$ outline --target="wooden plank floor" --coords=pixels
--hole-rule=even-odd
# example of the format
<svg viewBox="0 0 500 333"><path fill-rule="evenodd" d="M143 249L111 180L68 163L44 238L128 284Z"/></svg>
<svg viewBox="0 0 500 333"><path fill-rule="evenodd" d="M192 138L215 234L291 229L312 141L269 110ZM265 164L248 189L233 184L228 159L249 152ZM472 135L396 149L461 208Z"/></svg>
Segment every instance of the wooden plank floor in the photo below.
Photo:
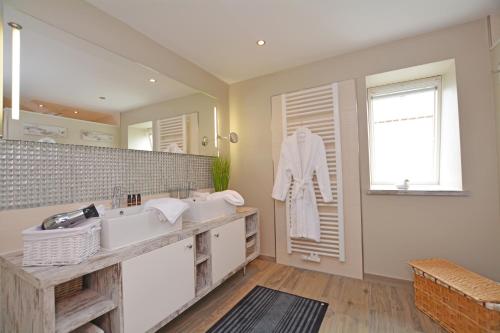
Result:
<svg viewBox="0 0 500 333"><path fill-rule="evenodd" d="M180 332L184 333L199 332L204 332L227 312L245 295L257 285L260 285L302 296L327 302L329 306L321 327L320 332L381 332L385 333L414 332L446 332L414 307L413 292L411 283L395 280L370 278L363 280L353 279L290 267L263 260L257 259L247 267L246 276L241 271L228 280L185 312L157 332L163 333Z"/></svg>

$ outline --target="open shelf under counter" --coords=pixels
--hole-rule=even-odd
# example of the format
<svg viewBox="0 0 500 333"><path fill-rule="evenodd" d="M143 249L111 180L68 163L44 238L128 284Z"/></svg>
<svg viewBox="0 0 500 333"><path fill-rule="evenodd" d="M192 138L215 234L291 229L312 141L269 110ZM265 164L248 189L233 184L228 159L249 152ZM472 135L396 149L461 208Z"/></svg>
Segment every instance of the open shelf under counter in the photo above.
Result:
<svg viewBox="0 0 500 333"><path fill-rule="evenodd" d="M206 231L201 233L196 234L195 238L196 246L196 260L210 255L210 238L209 231Z"/></svg>
<svg viewBox="0 0 500 333"><path fill-rule="evenodd" d="M252 230L254 231L247 232L246 237L247 238L248 238L258 233L257 232L256 230Z"/></svg>
<svg viewBox="0 0 500 333"><path fill-rule="evenodd" d="M210 259L210 255L206 254L202 254L204 255L197 255L196 259L195 260L195 265L198 265Z"/></svg>
<svg viewBox="0 0 500 333"><path fill-rule="evenodd" d="M245 227L246 237L249 237L254 235L258 233L259 223L258 213L256 212L253 214L251 214L245 217Z"/></svg>
<svg viewBox="0 0 500 333"><path fill-rule="evenodd" d="M259 220L258 211L253 212L255 213L245 216L245 233L246 261L247 263L257 258L260 252L260 245Z"/></svg>
<svg viewBox="0 0 500 333"><path fill-rule="evenodd" d="M93 290L89 289L85 289L74 295L61 299L55 306L55 314L56 318L55 331L57 333L63 333L70 332L83 325L105 314L119 306L113 300L105 297Z"/></svg>
<svg viewBox="0 0 500 333"><path fill-rule="evenodd" d="M197 296L201 294L206 289L211 287L211 265L210 260L206 260L196 265L196 272L195 270L196 277L195 288L195 293Z"/></svg>

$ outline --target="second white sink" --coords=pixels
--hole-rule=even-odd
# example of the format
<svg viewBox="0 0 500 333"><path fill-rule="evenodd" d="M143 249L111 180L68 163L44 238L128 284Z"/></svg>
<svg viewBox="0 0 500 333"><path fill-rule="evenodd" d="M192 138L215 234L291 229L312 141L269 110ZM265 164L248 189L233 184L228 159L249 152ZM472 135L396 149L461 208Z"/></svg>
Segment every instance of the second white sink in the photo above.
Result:
<svg viewBox="0 0 500 333"><path fill-rule="evenodd" d="M142 206L135 206L137 207L120 208L106 211L101 217L101 247L108 249L114 249L175 231L182 229L182 216L173 224L169 222L164 222L160 221L157 215L154 211L144 211Z"/></svg>
<svg viewBox="0 0 500 333"><path fill-rule="evenodd" d="M212 220L218 218L232 215L236 213L236 206L232 205L228 203L222 198L210 200L205 200L197 198L189 198L183 200L189 204L189 208L183 215L183 220L191 222L204 222Z"/></svg>

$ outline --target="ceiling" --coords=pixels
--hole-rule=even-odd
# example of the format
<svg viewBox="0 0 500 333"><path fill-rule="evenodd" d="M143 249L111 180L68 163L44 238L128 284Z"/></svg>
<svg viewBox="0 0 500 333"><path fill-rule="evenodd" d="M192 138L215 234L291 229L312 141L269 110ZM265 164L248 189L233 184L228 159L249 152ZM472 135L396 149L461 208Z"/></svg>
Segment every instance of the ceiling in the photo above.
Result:
<svg viewBox="0 0 500 333"><path fill-rule="evenodd" d="M23 27L21 34L21 98L24 105L44 103L44 107L34 111L46 113L59 113L62 106L69 111L73 118L83 117L86 112L96 112L117 113L196 93L197 91L193 89L143 66L128 60L90 43L75 37L6 6L4 10L4 18L6 22L12 21L21 23ZM6 97L10 95L11 41L10 29L5 29L4 58L4 84ZM149 82L149 78L156 78L156 83ZM74 114L74 110L79 110L78 115Z"/></svg>
<svg viewBox="0 0 500 333"><path fill-rule="evenodd" d="M86 0L110 15L119 19L171 50L195 63L228 83L232 83L378 44L478 19L500 8L500 0L420 0L416 1L402 0L283 0L171 0L167 1L153 0ZM256 45L258 39L265 39L267 44L261 48Z"/></svg>

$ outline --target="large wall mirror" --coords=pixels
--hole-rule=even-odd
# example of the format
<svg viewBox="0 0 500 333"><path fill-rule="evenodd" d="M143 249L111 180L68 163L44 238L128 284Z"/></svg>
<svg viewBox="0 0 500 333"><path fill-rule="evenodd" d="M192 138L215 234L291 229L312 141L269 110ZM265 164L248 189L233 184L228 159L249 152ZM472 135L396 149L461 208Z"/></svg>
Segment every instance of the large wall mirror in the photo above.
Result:
<svg viewBox="0 0 500 333"><path fill-rule="evenodd" d="M131 61L93 44L57 29L5 5L3 21L18 23L23 28L13 33L17 29L6 24L4 30L4 87L3 138L9 140L23 140L171 152L215 156L217 152L216 138L217 114L217 101L212 97L172 79L140 64ZM18 86L12 70L20 63L20 78ZM20 46L18 58L16 53L18 41ZM11 94L16 91L19 85L19 94Z"/></svg>

